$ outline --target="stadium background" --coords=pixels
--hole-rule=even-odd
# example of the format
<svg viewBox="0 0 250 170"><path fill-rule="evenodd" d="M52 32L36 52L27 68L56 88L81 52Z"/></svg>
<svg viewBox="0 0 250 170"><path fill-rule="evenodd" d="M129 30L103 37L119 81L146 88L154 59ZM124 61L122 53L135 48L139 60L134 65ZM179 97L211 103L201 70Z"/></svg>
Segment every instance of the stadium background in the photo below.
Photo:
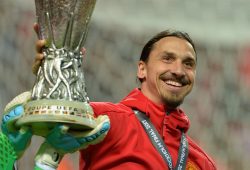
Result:
<svg viewBox="0 0 250 170"><path fill-rule="evenodd" d="M137 86L136 79L136 65L143 45L154 34L165 29L172 28L183 30L189 33L196 43L198 54L197 80L194 89L182 106L191 120L191 128L189 133L215 160L219 170L233 170L237 169L246 170L250 167L249 155L250 151L250 139L249 135L250 123L250 33L250 2L246 0L167 0L99 0L94 11L86 44L87 53L84 68L88 95L92 101L105 101L118 102L132 89ZM36 38L32 25L35 21L34 2L30 0L0 0L0 104L1 112L9 101L18 94L31 89L35 79L31 71L31 65L34 58L35 50L34 45ZM18 163L19 169L24 170L32 169L34 156L42 140L38 137L34 137L30 148L26 151L24 156ZM68 165L63 169L78 169L78 153L67 155L64 161Z"/></svg>

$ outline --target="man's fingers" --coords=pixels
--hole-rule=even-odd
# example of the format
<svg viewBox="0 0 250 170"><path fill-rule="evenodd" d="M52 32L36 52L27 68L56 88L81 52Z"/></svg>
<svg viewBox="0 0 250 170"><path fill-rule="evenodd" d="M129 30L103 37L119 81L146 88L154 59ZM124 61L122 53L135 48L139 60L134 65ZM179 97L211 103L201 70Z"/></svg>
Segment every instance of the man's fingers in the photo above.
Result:
<svg viewBox="0 0 250 170"><path fill-rule="evenodd" d="M33 28L37 35L38 38L39 36L39 27L38 23L34 23Z"/></svg>
<svg viewBox="0 0 250 170"><path fill-rule="evenodd" d="M44 59L44 55L41 53L37 53L36 58L35 56L35 61L40 61L40 62Z"/></svg>
<svg viewBox="0 0 250 170"><path fill-rule="evenodd" d="M41 53L37 53L35 59L34 63L33 61L32 70L33 74L35 74L36 75L41 64L43 59L44 59L44 55Z"/></svg>
<svg viewBox="0 0 250 170"><path fill-rule="evenodd" d="M33 74L35 74L36 75L41 64L43 59L44 59L44 54L43 56L42 50L45 46L46 42L46 40L38 40L36 43L36 53L37 51L36 55L35 60L32 66L32 70Z"/></svg>
<svg viewBox="0 0 250 170"><path fill-rule="evenodd" d="M33 64L32 66L32 70L33 74L37 75L37 73L41 64L41 62L36 60Z"/></svg>
<svg viewBox="0 0 250 170"><path fill-rule="evenodd" d="M46 40L38 40L36 43L36 50L38 53L42 53L42 49L44 48L46 44Z"/></svg>
<svg viewBox="0 0 250 170"><path fill-rule="evenodd" d="M37 52L35 59L34 63L33 61L32 70L33 74L35 74L36 75L43 59L44 57L42 53L42 49L44 48L46 44L46 40L37 40L36 45L36 54ZM33 27L35 32L36 32L37 36L39 36L39 27L38 23L34 23Z"/></svg>

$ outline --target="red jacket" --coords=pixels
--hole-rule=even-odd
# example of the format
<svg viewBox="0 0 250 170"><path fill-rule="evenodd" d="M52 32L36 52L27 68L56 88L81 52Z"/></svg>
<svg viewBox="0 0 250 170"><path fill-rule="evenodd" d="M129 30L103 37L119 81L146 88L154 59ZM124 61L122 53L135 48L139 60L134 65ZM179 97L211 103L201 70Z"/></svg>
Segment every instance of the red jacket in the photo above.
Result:
<svg viewBox="0 0 250 170"><path fill-rule="evenodd" d="M131 108L140 110L148 116L163 139L172 157L173 163L175 165L177 161L179 147L180 143L181 133L180 128L187 132L190 124L189 120L185 113L179 109L171 110L162 105L157 105L144 96L139 89L135 89L118 104L99 102L101 103L91 103L95 113L95 116L105 114L109 116L111 123L111 127L107 135L103 141L96 145L88 147L88 149L81 151L80 165L80 169L103 170L111 169L114 170L164 170L168 169L166 164L158 152L153 146L146 133ZM189 152L186 169L199 170L215 170L215 164L198 145L187 136L189 144ZM166 114L167 111L170 114Z"/></svg>

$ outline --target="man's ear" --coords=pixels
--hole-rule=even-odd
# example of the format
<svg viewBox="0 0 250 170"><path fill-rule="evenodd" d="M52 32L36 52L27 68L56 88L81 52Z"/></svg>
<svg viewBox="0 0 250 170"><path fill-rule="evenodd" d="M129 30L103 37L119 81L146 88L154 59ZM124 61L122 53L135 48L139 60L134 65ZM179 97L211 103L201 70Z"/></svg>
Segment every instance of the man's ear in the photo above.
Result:
<svg viewBox="0 0 250 170"><path fill-rule="evenodd" d="M137 71L137 75L138 79L140 79L141 80L146 78L146 63L143 61L139 61L138 64Z"/></svg>

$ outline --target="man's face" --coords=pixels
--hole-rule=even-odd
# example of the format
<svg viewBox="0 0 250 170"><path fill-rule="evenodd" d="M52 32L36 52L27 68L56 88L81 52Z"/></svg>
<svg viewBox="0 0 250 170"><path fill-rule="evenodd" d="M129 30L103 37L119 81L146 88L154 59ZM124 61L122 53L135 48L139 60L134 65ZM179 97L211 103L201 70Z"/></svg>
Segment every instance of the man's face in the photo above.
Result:
<svg viewBox="0 0 250 170"><path fill-rule="evenodd" d="M145 95L154 102L160 104L165 104L169 107L175 108L180 105L183 101L185 97L192 89L195 80L196 68L196 55L194 50L191 44L186 40L171 36L163 38L154 44L154 46L150 54L147 62L140 61L138 65L138 72L137 74L138 78L143 79L143 81L141 85L141 89L144 95Z"/></svg>

